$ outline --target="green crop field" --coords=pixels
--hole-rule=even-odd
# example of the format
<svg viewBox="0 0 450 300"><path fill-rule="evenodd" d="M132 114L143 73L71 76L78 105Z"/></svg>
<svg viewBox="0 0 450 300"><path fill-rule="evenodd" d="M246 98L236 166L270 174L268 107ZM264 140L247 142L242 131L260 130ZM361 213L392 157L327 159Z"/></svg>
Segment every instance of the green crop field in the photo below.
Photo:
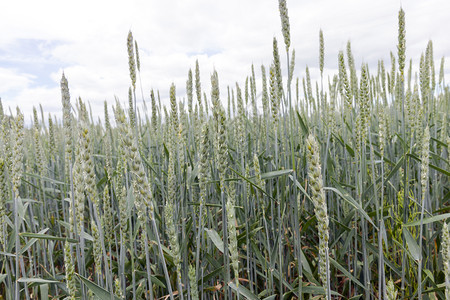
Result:
<svg viewBox="0 0 450 300"><path fill-rule="evenodd" d="M314 83L307 67L305 75L294 67L295 52L290 46L290 29L286 1L278 0L283 41L273 40L273 62L268 66L252 66L246 81L219 91L220 74L213 70L209 80L201 80L199 65L188 71L186 100L177 97L175 84L170 86L170 106L162 106L158 91L143 91L151 96L143 108L136 105L141 99L138 79L141 69L137 44L130 31L127 40L130 77L129 101L125 108L119 101L104 106L104 122L94 120L88 103L70 96L70 78L61 78L62 121L34 108L34 123L26 126L20 108L10 115L0 106L0 299L322 299L450 299L450 236L447 224L450 214L449 127L450 91L444 80L444 57L439 67L434 65L432 41L423 51L418 70L412 70L412 62L406 59L405 14L401 8L398 15L398 45L393 45L390 62L379 61L378 68L369 69L369 65L355 66L350 42L338 55L339 71L333 77L324 78L324 38L321 30L318 37L320 79ZM286 60L287 69L282 71L280 60Z"/></svg>

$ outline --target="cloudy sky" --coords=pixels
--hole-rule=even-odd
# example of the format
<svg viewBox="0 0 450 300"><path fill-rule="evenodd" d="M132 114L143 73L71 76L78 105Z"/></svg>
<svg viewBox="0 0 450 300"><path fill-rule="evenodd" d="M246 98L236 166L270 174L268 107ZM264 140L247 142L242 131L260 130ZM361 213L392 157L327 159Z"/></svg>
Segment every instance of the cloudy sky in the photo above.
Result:
<svg viewBox="0 0 450 300"><path fill-rule="evenodd" d="M41 104L46 112L61 116L60 78L63 71L68 79L72 99L79 97L90 102L95 116L103 115L103 100L113 104L115 95L123 102L127 101L127 91L130 84L126 45L127 34L130 29L139 45L141 61L141 76L144 99L149 100L149 89L159 90L164 102L167 98L170 85L173 81L177 87L177 96L181 100L185 95L185 84L189 68L195 68L195 60L199 60L203 87L209 92L210 75L214 69L218 71L222 97L226 99L226 86L244 82L254 63L259 79L261 64L269 65L272 59L272 38L277 36L284 63L285 57L277 0L229 0L225 1L201 0L136 0L132 1L98 0L61 1L47 0L0 1L0 96L4 106L13 108L18 105L30 118L32 107ZM388 66L390 50L396 53L398 11L401 5L406 12L407 58L411 58L417 63L429 39L433 40L435 64L438 72L440 58L450 54L450 41L448 33L450 14L450 0L407 1L379 0L322 0L312 1L288 0L292 47L296 49L296 65L295 76L302 77L308 64L313 78L318 75L318 35L321 27L325 38L325 62L326 74L336 73L338 51L345 49L347 40L351 40L357 67L364 61L375 69L378 59L384 59ZM450 60L444 68L448 83L450 74Z"/></svg>

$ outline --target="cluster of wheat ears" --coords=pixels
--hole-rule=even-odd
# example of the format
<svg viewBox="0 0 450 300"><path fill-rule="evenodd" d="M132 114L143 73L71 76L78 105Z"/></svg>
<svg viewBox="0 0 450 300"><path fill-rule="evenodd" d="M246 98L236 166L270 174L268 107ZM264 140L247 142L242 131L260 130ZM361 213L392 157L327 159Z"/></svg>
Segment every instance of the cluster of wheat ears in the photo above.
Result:
<svg viewBox="0 0 450 300"><path fill-rule="evenodd" d="M450 237L446 219L450 218L448 113L450 109L450 91L444 80L444 57L436 80L432 42L421 57L419 73L413 76L411 59L408 69L405 52L405 14L401 8L398 17L398 42L396 54L391 53L391 70L386 72L383 60L373 73L365 63L356 71L350 43L338 56L339 72L324 85L324 37L320 31L319 79L314 94L308 68L302 81L304 94L300 95L299 79L294 69L295 53L290 47L289 19L285 0L278 0L287 61L287 76L283 77L277 40L273 39L273 60L268 70L261 65L262 82L257 82L253 65L244 84L229 87L227 97L219 94L219 75L214 70L211 76L211 95L202 92L198 62L186 81L187 99L177 99L175 85L170 86L170 107L161 106L159 92L150 91L149 107L136 107L136 78L140 71L138 46L130 31L127 41L131 83L128 107L124 108L118 100L111 108L105 101L104 122L94 121L88 105L80 99L70 99L68 80L63 75L61 81L63 120L34 109L34 124L26 128L21 110L9 117L0 106L0 299L240 299L450 299ZM222 103L224 97L229 101L226 110ZM111 126L111 111L115 120Z"/></svg>

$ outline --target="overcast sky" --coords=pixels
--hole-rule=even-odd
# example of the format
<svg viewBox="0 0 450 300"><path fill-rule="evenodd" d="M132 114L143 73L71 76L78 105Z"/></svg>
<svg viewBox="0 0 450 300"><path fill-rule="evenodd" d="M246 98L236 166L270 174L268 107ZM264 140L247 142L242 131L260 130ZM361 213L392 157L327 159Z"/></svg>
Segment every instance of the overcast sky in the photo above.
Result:
<svg viewBox="0 0 450 300"><path fill-rule="evenodd" d="M181 100L184 96L188 70L195 67L195 60L199 60L203 88L209 93L210 75L215 68L218 72L222 99L226 100L226 86L244 82L253 62L259 79L261 63L268 66L272 59L272 38L277 37L282 56L282 63L286 61L277 0L229 0L225 1L199 0L175 0L95 1L91 0L65 1L37 0L0 1L0 96L5 108L19 106L30 119L33 105L43 104L44 111L61 116L60 78L63 71L68 79L72 102L77 96L90 102L95 116L103 114L103 100L113 104L115 95L123 102L127 102L127 91L130 84L126 43L127 33L131 29L140 49L142 87L147 101L151 88L160 91L162 99L166 102L170 85L173 81L177 88L177 97ZM412 58L416 64L429 39L433 40L435 64L438 75L440 58L450 54L450 0L407 1L377 0L331 0L301 1L287 0L291 29L291 47L296 49L296 63L295 76L304 77L306 64L315 78L318 73L319 29L323 30L325 41L325 62L326 74L336 73L338 52L345 49L347 41L351 40L357 68L365 61L374 73L378 59L383 59L390 69L390 51L396 53L398 12L401 5L406 14L407 59ZM450 74L450 60L444 69L448 83Z"/></svg>

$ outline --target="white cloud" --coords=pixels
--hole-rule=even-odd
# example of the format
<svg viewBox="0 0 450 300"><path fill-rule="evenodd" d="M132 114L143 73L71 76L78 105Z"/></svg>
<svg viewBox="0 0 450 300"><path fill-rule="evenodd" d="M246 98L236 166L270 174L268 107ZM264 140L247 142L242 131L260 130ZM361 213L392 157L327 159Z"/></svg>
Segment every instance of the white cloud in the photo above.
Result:
<svg viewBox="0 0 450 300"><path fill-rule="evenodd" d="M9 68L0 68L0 95L7 94L26 88L30 83L33 79L33 75L21 73L16 70Z"/></svg>
<svg viewBox="0 0 450 300"><path fill-rule="evenodd" d="M209 93L210 75L214 68L218 71L222 97L226 98L226 85L234 86L237 80L242 86L253 62L259 78L261 64L269 65L272 59L272 37L277 36L283 66L286 59L278 9L278 0L244 1L237 0L221 1L196 0L192 1L175 0L159 1L90 1L64 2L52 0L31 1L1 1L0 6L0 95L5 106L34 104L36 100L42 103L46 111L58 112L60 108L59 82L63 69L68 79L71 94L74 99L79 96L93 104L94 115L103 115L103 109L96 110L106 100L113 105L115 94L125 103L130 82L127 63L126 40L127 33L130 28L139 44L144 96L148 100L150 88L159 89L163 99L167 98L170 85L174 81L180 99L184 95L188 69L195 67L195 60L199 58L203 88ZM407 56L417 62L429 39L433 39L436 64L438 69L440 57L450 54L450 44L443 24L447 24L450 8L448 1L443 0L417 1L381 1L355 0L341 1L323 0L311 2L290 0L288 6L291 28L292 48L296 49L296 76L303 76L306 64L310 67L311 75L318 79L318 29L323 28L325 40L325 66L328 74L336 71L338 51L345 49L347 40L351 40L357 68L364 61L375 67L378 59L384 59L387 66L390 62L389 51L396 52L397 34L397 13L401 4L406 13L407 43ZM23 40L31 42L27 53L20 53ZM446 66L446 73L450 76L450 68ZM138 80L138 96L140 91Z"/></svg>

